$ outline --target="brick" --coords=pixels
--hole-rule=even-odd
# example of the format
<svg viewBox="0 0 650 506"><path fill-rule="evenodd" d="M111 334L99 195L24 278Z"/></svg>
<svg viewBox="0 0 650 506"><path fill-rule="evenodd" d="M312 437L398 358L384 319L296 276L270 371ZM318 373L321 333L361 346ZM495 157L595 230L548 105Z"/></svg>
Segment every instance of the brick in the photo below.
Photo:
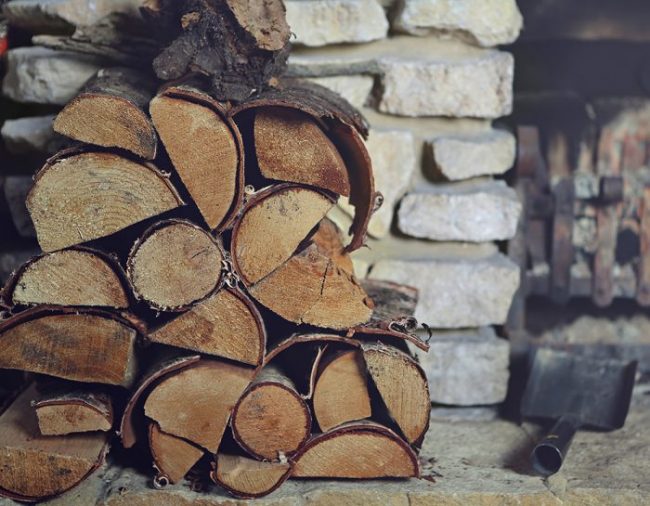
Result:
<svg viewBox="0 0 650 506"><path fill-rule="evenodd" d="M447 179L454 181L480 176L503 174L514 165L516 150L516 140L511 133L501 130L493 130L484 133L469 135L446 135L434 138L427 143L427 147L430 151L437 170Z"/></svg>
<svg viewBox="0 0 650 506"><path fill-rule="evenodd" d="M510 114L512 106L513 57L509 53L487 50L472 56L450 59L404 59L397 57L389 57L379 60L383 73L383 93L379 105L381 112L407 116L440 116L494 118Z"/></svg>
<svg viewBox="0 0 650 506"><path fill-rule="evenodd" d="M54 154L64 144L64 139L53 131L53 121L56 116L50 115L45 116L40 116L6 120L0 131L4 144L8 151L14 154L21 154L38 152L39 153Z"/></svg>
<svg viewBox="0 0 650 506"><path fill-rule="evenodd" d="M441 241L459 241L478 242L511 239L515 234L522 207L514 190L508 187L502 182L482 183L474 188L460 191L446 188L441 190L436 189L429 193L412 193L402 199L398 213L398 225L400 230L406 234L415 237Z"/></svg>
<svg viewBox="0 0 650 506"><path fill-rule="evenodd" d="M436 328L462 328L504 323L514 294L519 284L519 267L501 253L480 260L461 259L399 260L385 259L377 261L369 274L370 278L392 281L416 287L419 291L419 300L415 315L418 320Z"/></svg>
<svg viewBox="0 0 650 506"><path fill-rule="evenodd" d="M287 9L287 20L292 30L296 35L294 43L307 46L320 46L339 43L360 43L385 38L388 30L388 23L383 8L376 0L286 0L285 4Z"/></svg>
<svg viewBox="0 0 650 506"><path fill-rule="evenodd" d="M339 94L357 108L362 108L369 96L373 86L374 80L372 76L366 75L343 75L339 76L328 76L316 78L309 78L308 80L325 87Z"/></svg>
<svg viewBox="0 0 650 506"><path fill-rule="evenodd" d="M415 35L423 35L440 33L451 34L471 43L486 47L512 43L517 39L522 27L522 17L515 0L401 0L398 5L398 10L393 25L397 29Z"/></svg>

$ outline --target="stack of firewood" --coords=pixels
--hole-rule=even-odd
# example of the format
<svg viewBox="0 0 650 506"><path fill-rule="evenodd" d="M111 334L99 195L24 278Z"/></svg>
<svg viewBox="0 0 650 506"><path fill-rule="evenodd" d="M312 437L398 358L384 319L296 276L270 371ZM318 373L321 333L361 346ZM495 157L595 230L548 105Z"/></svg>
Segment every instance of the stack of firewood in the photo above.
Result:
<svg viewBox="0 0 650 506"><path fill-rule="evenodd" d="M191 77L163 85L129 68L110 68L100 71L58 115L53 128L78 144L53 156L35 177L26 202L43 253L18 269L4 288L0 326L0 368L27 371L36 379L0 416L0 493L19 500L36 500L54 496L78 484L104 461L112 428L118 430L123 448L149 446L157 487L181 481L190 470L209 460L212 480L240 498L268 494L289 478L346 478L415 477L420 473L416 453L428 426L430 404L426 378L406 344L428 348L412 334L415 290L377 281L362 285L355 278L349 253L363 245L368 221L377 203L371 166L362 138L367 133L364 119L339 97L315 86L277 84L244 100L224 101L214 84ZM340 195L347 197L356 210L349 240L327 216ZM277 53L262 29L254 40L275 59ZM184 14L190 32L202 23ZM228 79L216 87L226 94L233 85Z"/></svg>

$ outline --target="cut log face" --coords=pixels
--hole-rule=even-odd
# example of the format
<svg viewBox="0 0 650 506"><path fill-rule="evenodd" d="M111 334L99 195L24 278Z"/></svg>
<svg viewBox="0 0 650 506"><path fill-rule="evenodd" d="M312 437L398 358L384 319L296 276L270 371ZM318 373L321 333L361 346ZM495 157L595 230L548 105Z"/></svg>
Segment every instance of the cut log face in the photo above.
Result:
<svg viewBox="0 0 650 506"><path fill-rule="evenodd" d="M16 369L45 374L69 380L128 386L133 382L136 371L134 348L137 331L125 321L114 315L96 310L56 310L41 307L25 311L0 322L0 345L4 351L0 355L0 368Z"/></svg>
<svg viewBox="0 0 650 506"><path fill-rule="evenodd" d="M197 364L167 376L152 390L145 402L145 414L159 424L161 430L169 434L186 439L216 454L233 408L252 379L255 370L214 360L203 360Z"/></svg>
<svg viewBox="0 0 650 506"><path fill-rule="evenodd" d="M127 267L127 273L137 297L141 298L154 308L165 311L181 310L204 298L216 288L221 278L221 263L224 257L220 246L208 233L190 222L178 220L170 220L154 224L134 246L129 256Z"/></svg>
<svg viewBox="0 0 650 506"><path fill-rule="evenodd" d="M417 477L419 473L417 458L412 449L394 433L381 425L367 422L345 425L328 432L313 437L294 458L293 478L351 478L356 479L391 478L402 478Z"/></svg>
<svg viewBox="0 0 650 506"><path fill-rule="evenodd" d="M383 344L363 344L363 356L370 375L379 392L384 403L388 409L390 415L397 424L409 443L416 444L421 441L429 425L431 404L426 376L424 372L414 359L397 349Z"/></svg>
<svg viewBox="0 0 650 506"><path fill-rule="evenodd" d="M308 438L311 431L311 415L308 407L290 379L274 366L267 366L259 375L237 404L234 411L231 423L235 440L252 456L265 460L276 460L295 453Z"/></svg>
<svg viewBox="0 0 650 506"><path fill-rule="evenodd" d="M245 457L220 453L216 459L216 468L211 474L212 480L236 497L243 499L261 497L269 494L275 490L289 477L291 470L291 464L279 462L261 462Z"/></svg>
<svg viewBox="0 0 650 506"><path fill-rule="evenodd" d="M158 471L158 475L155 479L159 482L166 480L173 484L181 481L194 465L200 460L203 455L203 451L195 446L180 438L162 432L157 424L154 422L149 425L149 445L155 465Z"/></svg>
<svg viewBox="0 0 650 506"><path fill-rule="evenodd" d="M320 366L320 372L315 384L313 399L314 414L320 428L324 432L344 423L369 418L372 414L370 396L368 391L366 370L362 355L359 350L346 350L326 358Z"/></svg>
<svg viewBox="0 0 650 506"><path fill-rule="evenodd" d="M156 128L176 170L200 211L210 229L220 229L228 225L229 219L239 207L242 190L241 177L243 173L243 150L240 135L234 123L226 117L222 107L207 95L195 90L189 91L179 88L172 88L151 100L150 111Z"/></svg>
<svg viewBox="0 0 650 506"><path fill-rule="evenodd" d="M153 93L153 85L149 80L131 69L123 68L101 69L95 78L91 79L79 95L66 105L54 121L54 131L78 141L100 146L127 150L143 158L151 160L156 157L157 136L152 123L145 111Z"/></svg>
<svg viewBox="0 0 650 506"><path fill-rule="evenodd" d="M37 175L34 184L27 197L26 203L35 227L40 247L47 252L64 248L110 235L133 224L175 208L183 204L180 198L167 179L153 168L114 154L103 152L87 152L68 156L64 154L49 161Z"/></svg>
<svg viewBox="0 0 650 506"><path fill-rule="evenodd" d="M371 321L376 323L381 322L391 322L414 316L418 298L418 292L416 288L387 281L369 279L365 279L360 282L364 290L372 299L375 305Z"/></svg>
<svg viewBox="0 0 650 506"><path fill-rule="evenodd" d="M226 358L256 366L262 362L266 346L266 332L262 318L258 310L243 292L234 289L223 288L197 304L189 310L149 334L149 341L174 346L207 354Z"/></svg>
<svg viewBox="0 0 650 506"><path fill-rule="evenodd" d="M333 201L323 193L299 186L289 185L281 185L261 193L253 198L233 230L233 259L243 281L249 285L256 283L286 262L333 205Z"/></svg>
<svg viewBox="0 0 650 506"><path fill-rule="evenodd" d="M113 409L110 397L105 394L79 390L65 393L51 393L43 395L33 405L37 415L40 434L48 436L73 434L82 432L109 431L113 425Z"/></svg>
<svg viewBox="0 0 650 506"><path fill-rule="evenodd" d="M12 280L8 282L5 293L8 303L23 305L43 304L69 306L92 306L96 307L127 308L130 303L125 282L125 275L118 263L107 256L88 249L68 249L42 255L31 260L18 270Z"/></svg>
<svg viewBox="0 0 650 506"><path fill-rule="evenodd" d="M338 194L348 196L350 191L346 166L337 149L322 129L311 116L295 109L278 107L265 107L256 110L254 122L254 143L259 168L263 176L270 179L304 184L328 190Z"/></svg>
<svg viewBox="0 0 650 506"><path fill-rule="evenodd" d="M34 501L57 495L75 486L103 462L108 437L106 433L83 434L60 437L40 436L36 417L29 402L38 396L33 386L20 395L14 402L0 417L0 495L23 501Z"/></svg>

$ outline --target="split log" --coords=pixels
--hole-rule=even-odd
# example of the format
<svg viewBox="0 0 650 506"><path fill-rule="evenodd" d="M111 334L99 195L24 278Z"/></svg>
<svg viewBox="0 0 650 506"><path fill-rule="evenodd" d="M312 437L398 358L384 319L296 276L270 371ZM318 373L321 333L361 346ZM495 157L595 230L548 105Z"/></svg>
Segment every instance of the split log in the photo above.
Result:
<svg viewBox="0 0 650 506"><path fill-rule="evenodd" d="M344 423L369 418L372 414L370 395L368 391L366 367L360 350L345 350L331 355L322 361L315 385L313 399L314 415L321 431L325 432Z"/></svg>
<svg viewBox="0 0 650 506"><path fill-rule="evenodd" d="M180 220L165 220L152 225L133 246L127 262L127 274L136 297L145 301L153 308L164 311L180 311L186 309L196 302L203 299L216 289L221 278L221 263L224 258L222 248L212 236L196 225L188 221Z"/></svg>
<svg viewBox="0 0 650 506"><path fill-rule="evenodd" d="M35 177L34 184L27 197L27 206L35 226L39 243L44 251L53 251L110 235L131 225L184 204L169 181L153 167L111 153L92 151L78 153L67 151L51 159Z"/></svg>
<svg viewBox="0 0 650 506"><path fill-rule="evenodd" d="M0 417L0 494L19 501L32 502L58 495L75 486L101 465L104 460L108 433L82 434L58 437L42 436L39 432L36 417L29 402L38 395L33 386L21 394Z"/></svg>
<svg viewBox="0 0 650 506"><path fill-rule="evenodd" d="M263 369L238 402L234 409L231 424L234 438L243 449L251 455L259 459L272 461L279 460L296 452L307 440L311 431L311 416L308 406L297 391L293 382L277 367L270 365Z"/></svg>
<svg viewBox="0 0 650 506"><path fill-rule="evenodd" d="M204 300L194 305L191 309L149 333L148 339L153 342L168 345L221 357L257 366L262 362L266 347L266 331L262 317L257 308L241 290L224 287Z"/></svg>
<svg viewBox="0 0 650 506"><path fill-rule="evenodd" d="M349 196L350 188L346 166L337 149L316 121L306 113L294 109L279 107L265 107L255 110L254 127L254 143L258 166L262 175L270 179L304 184L331 191L340 195Z"/></svg>
<svg viewBox="0 0 650 506"><path fill-rule="evenodd" d="M41 306L24 311L0 322L0 345L3 351L0 355L0 368L24 370L77 381L129 386L135 378L136 366L134 347L138 332L131 323L116 315L104 311L87 309L83 310Z"/></svg>
<svg viewBox="0 0 650 506"><path fill-rule="evenodd" d="M4 298L9 305L29 305L40 304L70 306L93 306L117 308L128 308L129 299L125 273L114 259L98 251L82 248L75 248L43 254L30 260L16 271L5 287Z"/></svg>
<svg viewBox="0 0 650 506"><path fill-rule="evenodd" d="M362 345L363 351L363 360L372 379L390 416L397 424L409 443L414 444L420 444L429 426L431 403L426 375L417 362L405 353L395 348L379 343Z"/></svg>
<svg viewBox="0 0 650 506"><path fill-rule="evenodd" d="M293 459L294 465L292 477L301 478L347 478L360 479L417 477L419 473L417 458L412 449L392 431L378 424L366 422L348 424L319 435L314 436Z"/></svg>
<svg viewBox="0 0 650 506"><path fill-rule="evenodd" d="M237 271L246 285L253 285L285 263L294 253L298 247L332 207L334 202L328 195L308 188L295 185L284 184L272 187L254 196L249 202L235 226L232 239L232 257ZM296 284L297 277L291 284Z"/></svg>
<svg viewBox="0 0 650 506"><path fill-rule="evenodd" d="M54 131L78 141L109 148L120 148L131 152L145 159L152 160L156 157L157 136L152 123L145 111L155 91L155 84L150 78L131 69L116 67L101 70L88 82L77 96L59 113L54 122Z"/></svg>
<svg viewBox="0 0 650 506"><path fill-rule="evenodd" d="M291 472L291 464L287 462L263 462L240 456L219 453L216 457L215 468L211 473L211 479L237 498L248 499L260 497L270 494L286 481Z"/></svg>
<svg viewBox="0 0 650 506"><path fill-rule="evenodd" d="M113 407L111 399L106 393L84 389L73 389L66 391L59 390L42 393L32 405L36 412L40 433L45 436L58 436L85 432L104 431L110 431L113 425Z"/></svg>
<svg viewBox="0 0 650 506"><path fill-rule="evenodd" d="M223 105L213 99L209 95L189 86L175 86L166 89L151 101L150 112L156 128L177 172L200 211L207 225L212 229L225 229L240 207L243 195L243 145L240 134L232 119L228 118Z"/></svg>
<svg viewBox="0 0 650 506"><path fill-rule="evenodd" d="M186 439L216 454L234 406L254 376L254 369L214 360L203 360L177 372L170 373L157 384L146 399L144 407L146 416L157 422L161 430L169 434Z"/></svg>
<svg viewBox="0 0 650 506"><path fill-rule="evenodd" d="M157 475L154 480L154 484L158 487L162 487L170 483L173 484L181 481L190 470L201 458L204 452L199 448L182 439L163 432L155 422L149 424L149 445L154 462L154 466L157 471Z"/></svg>
<svg viewBox="0 0 650 506"><path fill-rule="evenodd" d="M374 305L371 322L391 322L414 316L418 298L418 291L416 288L391 282L371 279L363 279L360 282L364 290L373 301Z"/></svg>

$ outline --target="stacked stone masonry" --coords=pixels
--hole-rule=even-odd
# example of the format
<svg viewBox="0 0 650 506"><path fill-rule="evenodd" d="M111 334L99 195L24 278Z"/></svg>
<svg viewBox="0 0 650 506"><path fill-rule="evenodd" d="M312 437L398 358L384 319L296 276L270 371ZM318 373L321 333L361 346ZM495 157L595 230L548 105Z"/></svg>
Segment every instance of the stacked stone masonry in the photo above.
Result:
<svg viewBox="0 0 650 506"><path fill-rule="evenodd" d="M288 19L295 37L288 74L306 78L337 91L362 110L372 124L368 145L384 202L370 224L368 246L355 257L358 275L397 281L419 288L418 319L434 329L431 354L422 360L431 379L432 400L448 405L482 405L502 402L507 387L509 346L491 328L504 322L519 281L518 267L499 252L495 242L508 240L514 233L522 209L513 191L501 180L515 160L515 140L511 133L492 123L512 111L513 56L497 47L515 40L523 24L515 0L285 0ZM18 102L60 106L73 97L85 81L103 64L97 58L36 47L9 50L3 94ZM109 10L133 11L143 0L100 1L80 0L11 0L6 7L7 16L22 25L82 25ZM2 129L3 142L15 153L36 150L47 154L57 147L51 131L51 116L7 122ZM349 222L349 209L344 201L331 217L345 227Z"/></svg>

